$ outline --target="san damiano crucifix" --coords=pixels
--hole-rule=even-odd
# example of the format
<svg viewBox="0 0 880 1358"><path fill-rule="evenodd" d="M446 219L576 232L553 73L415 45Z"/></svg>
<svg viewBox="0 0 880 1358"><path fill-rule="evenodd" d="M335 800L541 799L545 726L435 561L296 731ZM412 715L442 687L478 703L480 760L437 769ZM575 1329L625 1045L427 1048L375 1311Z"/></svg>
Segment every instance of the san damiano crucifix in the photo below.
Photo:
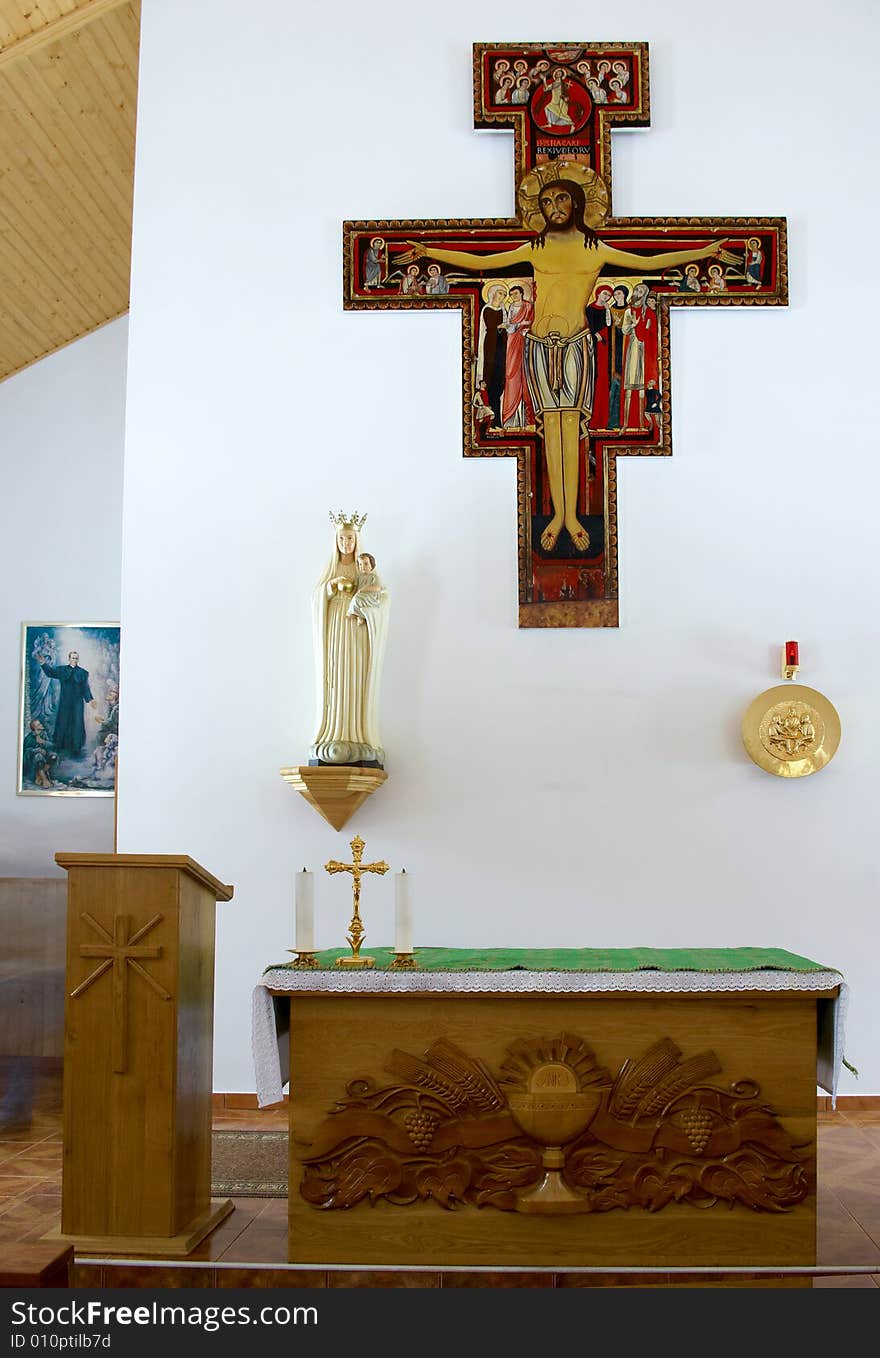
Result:
<svg viewBox="0 0 880 1358"><path fill-rule="evenodd" d="M473 58L475 127L514 129L517 219L347 222L344 229L345 307L352 309L441 307L461 309L463 320L463 435L465 457L516 456L518 465L519 619L520 626L578 627L618 626L616 460L619 455L670 455L671 449L668 306L785 305L787 300L785 219L775 218L612 218L611 214L611 128L649 125L647 45L611 44L476 44Z"/></svg>

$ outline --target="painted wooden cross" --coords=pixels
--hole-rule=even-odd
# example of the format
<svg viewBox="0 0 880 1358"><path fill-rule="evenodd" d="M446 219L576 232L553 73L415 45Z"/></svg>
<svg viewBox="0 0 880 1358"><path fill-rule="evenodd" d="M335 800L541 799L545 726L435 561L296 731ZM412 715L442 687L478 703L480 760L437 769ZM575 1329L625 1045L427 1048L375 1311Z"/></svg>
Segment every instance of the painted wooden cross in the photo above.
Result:
<svg viewBox="0 0 880 1358"><path fill-rule="evenodd" d="M511 127L514 131L517 219L347 222L344 236L345 306L351 309L444 307L461 309L463 317L463 432L465 457L516 456L518 464L519 614L520 626L617 626L618 608L616 457L671 454L668 306L786 305L786 227L784 218L611 218L611 128L649 125L648 56L646 44L556 45L477 44L474 48L475 125L479 128Z"/></svg>
<svg viewBox="0 0 880 1358"><path fill-rule="evenodd" d="M128 1067L128 1014L127 993L128 967L133 970L164 1000L171 1000L171 994L141 966L138 959L153 960L162 957L162 946L142 946L140 941L164 919L162 914L156 915L132 935L130 918L119 914L113 920L114 933L112 937L104 927L88 913L83 913L82 920L101 940L101 944L80 944L79 953L85 959L104 959L71 993L71 998L78 998L108 970L113 967L112 1050L112 1069L114 1073L124 1073Z"/></svg>

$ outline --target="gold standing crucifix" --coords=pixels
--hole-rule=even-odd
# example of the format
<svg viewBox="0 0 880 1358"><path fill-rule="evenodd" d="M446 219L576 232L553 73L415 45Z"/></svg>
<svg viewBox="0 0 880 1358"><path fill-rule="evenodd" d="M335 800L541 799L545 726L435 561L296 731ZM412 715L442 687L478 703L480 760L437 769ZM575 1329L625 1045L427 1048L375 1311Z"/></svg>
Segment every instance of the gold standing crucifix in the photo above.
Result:
<svg viewBox="0 0 880 1358"><path fill-rule="evenodd" d="M128 1048L128 1017L127 994L128 967L132 968L164 1000L171 1000L171 995L135 959L154 960L162 956L162 946L139 946L141 941L164 917L159 913L131 936L131 922L129 916L117 915L113 920L114 933L112 937L104 927L87 912L81 918L103 942L99 945L80 945L79 952L81 957L89 959L103 959L84 981L71 992L71 998L78 998L109 969L113 967L112 1068L114 1073L123 1073L127 1070Z"/></svg>
<svg viewBox="0 0 880 1358"><path fill-rule="evenodd" d="M341 872L348 872L352 874L353 897L353 914L349 927L347 938L352 950L351 955L338 958L335 965L350 968L365 968L374 966L375 958L359 954L365 932L359 910L361 879L364 873L374 873L383 876L389 869L389 865L384 860L366 864L362 862L365 843L358 835L350 843L353 859L352 864L345 864L336 860L330 860L325 866L325 870L332 875Z"/></svg>

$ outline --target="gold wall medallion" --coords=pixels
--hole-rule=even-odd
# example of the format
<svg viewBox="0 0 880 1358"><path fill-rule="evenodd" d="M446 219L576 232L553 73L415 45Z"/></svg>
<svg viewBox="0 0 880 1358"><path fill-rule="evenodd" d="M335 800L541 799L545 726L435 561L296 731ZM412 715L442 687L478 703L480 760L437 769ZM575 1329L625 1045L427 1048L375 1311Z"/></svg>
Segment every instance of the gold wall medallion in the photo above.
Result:
<svg viewBox="0 0 880 1358"><path fill-rule="evenodd" d="M829 700L816 690L802 685L784 684L767 690L757 696L746 711L742 725L743 742L749 757L762 769L778 776L792 778L812 774L825 766L836 753L840 740L841 731L839 715Z"/></svg>

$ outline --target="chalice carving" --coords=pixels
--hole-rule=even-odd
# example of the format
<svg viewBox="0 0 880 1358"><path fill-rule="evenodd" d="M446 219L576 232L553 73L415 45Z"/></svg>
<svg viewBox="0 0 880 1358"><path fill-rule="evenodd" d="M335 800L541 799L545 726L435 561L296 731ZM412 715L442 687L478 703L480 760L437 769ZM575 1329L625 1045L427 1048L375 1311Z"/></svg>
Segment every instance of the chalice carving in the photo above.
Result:
<svg viewBox="0 0 880 1358"><path fill-rule="evenodd" d="M516 1210L526 1213L555 1215L588 1211L590 1207L585 1196L572 1190L562 1177L565 1155L563 1147L586 1131L612 1081L608 1072L598 1065L590 1048L577 1037L563 1036L555 1039L516 1043L511 1047L503 1067L505 1092L511 1114L523 1132L542 1146L543 1177L540 1184L520 1192Z"/></svg>

